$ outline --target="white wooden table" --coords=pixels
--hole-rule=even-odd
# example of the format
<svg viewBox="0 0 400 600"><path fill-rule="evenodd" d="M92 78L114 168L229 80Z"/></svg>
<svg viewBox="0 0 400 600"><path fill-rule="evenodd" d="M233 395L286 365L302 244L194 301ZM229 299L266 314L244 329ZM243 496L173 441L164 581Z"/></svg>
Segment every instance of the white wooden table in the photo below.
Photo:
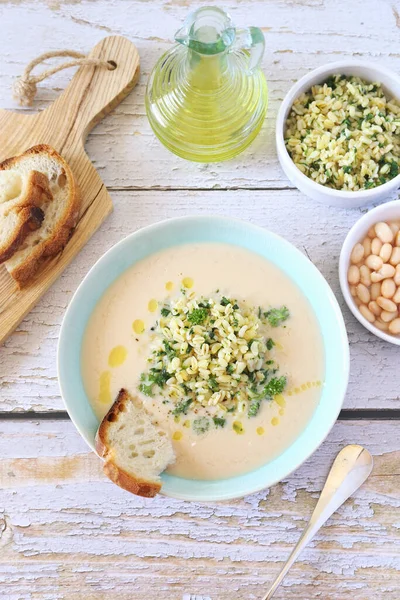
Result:
<svg viewBox="0 0 400 600"><path fill-rule="evenodd" d="M139 47L143 77L134 92L92 132L86 148L112 194L116 210L69 268L0 350L0 597L12 600L58 598L180 600L184 594L202 594L216 600L259 599L288 555L312 510L332 459L345 443L364 443L375 456L375 470L365 486L334 516L292 569L276 599L400 600L400 444L399 349L376 339L357 323L344 305L339 289L337 270L338 256L346 231L360 217L360 210L347 211L315 205L291 186L282 173L275 155L273 130L276 112L283 95L297 78L319 65L353 55L377 61L400 72L400 9L399 0L228 0L223 3L239 26L258 25L264 29L267 51L262 64L269 83L270 104L265 126L253 146L236 160L221 164L199 165L182 161L166 151L153 136L145 116L144 94L147 77L157 58L170 46L174 33L189 11L203 4L203 0L45 0L0 0L0 107L16 108L11 99L11 83L27 62L44 51L68 47L84 52L109 33L126 35ZM343 413L322 447L295 473L274 488L238 501L220 504L189 504L160 497L151 501L130 496L103 478L99 460L90 452L69 421L60 398L56 373L56 347L60 324L68 301L87 271L106 249L130 232L158 220L179 215L202 213L238 216L282 234L307 254L329 281L344 311L351 349L351 377ZM65 86L71 74L65 71L41 86L34 110L45 107Z"/></svg>

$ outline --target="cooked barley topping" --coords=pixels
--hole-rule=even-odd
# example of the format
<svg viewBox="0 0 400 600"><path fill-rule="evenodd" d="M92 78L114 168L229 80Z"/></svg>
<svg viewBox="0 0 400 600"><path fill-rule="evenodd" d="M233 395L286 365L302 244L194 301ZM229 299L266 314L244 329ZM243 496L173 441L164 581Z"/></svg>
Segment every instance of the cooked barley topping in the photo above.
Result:
<svg viewBox="0 0 400 600"><path fill-rule="evenodd" d="M303 173L316 182L335 189L353 191L372 188L384 184L399 174L400 156L400 103L395 99L389 99L385 94L380 83L369 83L357 77L347 77L343 75L333 75L322 85L316 85L295 100L286 123L285 140L286 147L295 164Z"/></svg>
<svg viewBox="0 0 400 600"><path fill-rule="evenodd" d="M277 376L278 367L270 354L275 344L270 336L272 328L283 324L290 315L286 307L264 310L221 296L217 298L196 298L194 292L188 297L183 292L177 299L161 308L160 317L154 331L154 348L149 359L149 370L141 376L140 391L151 396L156 392L173 405L171 411L176 417L203 406L213 418L215 426L223 426L225 412L244 413L249 417L257 415L263 400L269 400L282 392L286 384L286 376Z"/></svg>

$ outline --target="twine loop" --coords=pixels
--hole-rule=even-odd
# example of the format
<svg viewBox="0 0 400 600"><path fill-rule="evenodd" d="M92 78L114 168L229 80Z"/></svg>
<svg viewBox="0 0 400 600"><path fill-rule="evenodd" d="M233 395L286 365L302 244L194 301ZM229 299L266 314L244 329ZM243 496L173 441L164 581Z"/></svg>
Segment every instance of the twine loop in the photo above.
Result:
<svg viewBox="0 0 400 600"><path fill-rule="evenodd" d="M82 66L86 65L93 66L104 67L111 71L115 68L113 64L109 62L95 58L91 58L82 53L71 50L62 50L60 51L53 51L45 53L30 62L25 69L23 74L14 82L13 89L13 98L22 106L31 106L37 91L37 83L64 69L76 66ZM67 57L75 59L63 63L55 67L50 68L36 76L30 74L33 68L42 62L50 58L56 57Z"/></svg>

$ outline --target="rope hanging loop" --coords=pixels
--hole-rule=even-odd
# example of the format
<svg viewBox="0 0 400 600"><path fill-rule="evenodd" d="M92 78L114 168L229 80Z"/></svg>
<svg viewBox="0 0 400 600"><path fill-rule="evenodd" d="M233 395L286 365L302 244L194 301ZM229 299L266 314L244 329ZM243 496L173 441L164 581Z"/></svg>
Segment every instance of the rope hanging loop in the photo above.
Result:
<svg viewBox="0 0 400 600"><path fill-rule="evenodd" d="M47 78L60 71L71 67L88 65L106 68L113 71L114 67L110 62L94 58L91 58L82 53L71 50L61 50L59 51L53 51L45 53L30 62L25 69L22 75L14 82L13 89L13 98L22 106L31 106L37 92L37 84ZM74 59L65 62L59 65L48 69L36 76L30 74L35 67L49 58L67 57Z"/></svg>

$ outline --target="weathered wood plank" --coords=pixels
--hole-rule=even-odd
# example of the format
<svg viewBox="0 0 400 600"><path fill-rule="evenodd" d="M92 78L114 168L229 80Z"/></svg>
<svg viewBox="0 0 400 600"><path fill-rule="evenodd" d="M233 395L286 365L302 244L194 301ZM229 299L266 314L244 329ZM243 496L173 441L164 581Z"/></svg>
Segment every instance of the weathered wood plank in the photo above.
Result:
<svg viewBox="0 0 400 600"><path fill-rule="evenodd" d="M0 582L3 598L61 598L65 597L108 598L111 593L117 600L149 598L180 599L184 593L209 594L213 600L260 598L288 555L312 511L333 457L347 443L364 443L375 456L375 467L370 479L337 513L304 552L277 594L277 598L361 600L380 598L398 600L400 593L400 532L399 523L400 491L398 422L343 422L337 424L324 444L299 470L274 488L237 501L197 504L160 497L151 501L132 496L113 485L102 475L100 461L88 450L69 421L8 421L0 423Z"/></svg>
<svg viewBox="0 0 400 600"><path fill-rule="evenodd" d="M375 470L365 486L340 510L302 556L275 597L284 599L398 600L400 596L400 492L399 471L400 447L397 422L344 422L337 424L323 446L301 469L273 489L238 501L221 504L188 504L161 497L152 502L129 496L104 479L99 462L67 421L0 421L0 595L8 600L76 598L130 600L165 598L179 600L185 592L207 594L214 600L259 599L290 552L314 506L333 456L346 442L364 443L375 455ZM277 162L274 146L274 120L281 99L297 77L324 63L354 56L380 62L400 72L398 45L399 11L394 2L318 0L279 0L275 2L228 0L223 3L239 26L252 24L264 27L267 49L263 65L269 84L270 107L264 128L255 143L238 159L217 165L195 165L170 155L155 139L145 118L144 95L148 73L159 56L169 47L174 32L189 12L210 0L156 0L152 2L117 0L3 0L0 4L0 107L12 108L11 82L31 59L46 50L64 48L89 49L105 35L125 34L139 47L143 76L137 90L91 134L86 148L107 185L114 190L115 213L0 351L0 411L19 410L53 411L62 409L56 378L55 355L60 322L68 302L85 273L106 249L131 231L161 219L184 214L214 213L241 217L281 233L309 255L328 280L341 301L336 270L339 251L346 232L361 213L316 207L297 192L283 189L289 185ZM399 408L397 350L368 334L345 309L352 355L351 381L345 404L347 408ZM63 72L41 86L35 108L47 106L66 87L72 72ZM122 188L214 188L213 192L116 192ZM221 192L215 188L248 188L243 192ZM280 188L280 192L253 192L252 188Z"/></svg>
<svg viewBox="0 0 400 600"><path fill-rule="evenodd" d="M0 411L19 410L59 410L63 408L59 393L56 375L56 349L60 323L73 293L91 266L109 247L134 230L162 219L188 214L218 214L243 218L284 236L309 256L331 285L343 309L351 347L351 380L345 404L345 408L400 408L400 400L397 382L398 356L397 348L380 340L368 332L358 323L344 304L339 287L337 269L339 252L347 231L360 215L359 211L334 210L318 205L312 205L298 192L292 190L269 192L243 191L173 192L116 192L112 194L115 207L114 212L66 271L0 350Z"/></svg>
<svg viewBox="0 0 400 600"><path fill-rule="evenodd" d="M0 47L0 106L7 108L16 107L11 98L11 83L30 60L44 51L68 47L80 50L90 49L104 36L112 34L127 35L137 46L141 55L142 77L138 86L126 101L95 130L89 139L87 147L89 154L106 185L120 188L122 186L154 188L173 187L224 187L286 187L289 183L280 169L275 155L274 124L279 103L294 81L307 72L325 63L355 57L379 62L400 72L400 53L398 49L399 28L395 3L354 0L350 3L333 0L283 0L267 3L263 0L244 2L229 0L223 3L239 27L254 24L263 28L266 38L266 52L262 65L269 84L270 105L265 126L256 141L243 155L232 161L215 165L198 165L176 158L161 146L152 133L145 115L144 96L148 75L156 61L171 45L174 33L191 10L206 3L210 0L192 1L157 0L151 2L118 0L76 1L51 0L40 2L18 0L0 3L0 20L3 26ZM41 84L36 107L45 107L65 87L71 76L71 71L66 71Z"/></svg>

